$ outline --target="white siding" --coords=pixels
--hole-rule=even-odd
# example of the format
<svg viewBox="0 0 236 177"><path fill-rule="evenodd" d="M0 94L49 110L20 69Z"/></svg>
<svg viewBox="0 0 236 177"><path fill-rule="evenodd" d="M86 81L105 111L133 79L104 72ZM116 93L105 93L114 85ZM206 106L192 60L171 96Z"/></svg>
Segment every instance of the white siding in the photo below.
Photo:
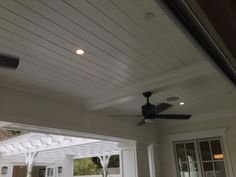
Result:
<svg viewBox="0 0 236 177"><path fill-rule="evenodd" d="M72 177L73 175L73 160L69 158L62 152L58 150L53 150L55 151L40 152L37 157L36 160L36 164L34 165L47 165L54 166L56 167L56 171L57 173L57 168L58 166L62 166L63 168L63 170L61 174L58 174L56 173L56 177ZM1 158L0 161L0 168L4 167L2 166L7 166L8 168L8 173L4 175L0 174L0 177L12 177L13 168L14 164L20 164L24 165L24 160L25 160L23 155L16 155L14 156L10 156Z"/></svg>
<svg viewBox="0 0 236 177"><path fill-rule="evenodd" d="M172 148L168 139L167 136L168 135L176 133L181 133L194 131L198 131L214 129L223 128L228 128L226 135L230 157L231 161L234 174L236 174L236 138L235 140L236 134L236 117L232 117L228 118L202 121L197 122L187 123L181 125L167 126L158 127L159 152L160 156L160 161L161 177L171 177L175 176L173 168L172 149Z"/></svg>
<svg viewBox="0 0 236 177"><path fill-rule="evenodd" d="M73 177L73 159L72 159L65 155L65 154L61 149L59 150L50 151L40 152L37 157L35 165L46 166L55 166L56 170L56 177ZM0 177L12 177L13 171L13 166L16 165L25 165L25 161L24 155L15 155L13 156L9 156L1 158L0 159L0 170L3 166L7 166L8 168L8 173L6 174L1 174L1 171L0 173ZM57 174L57 167L58 167L62 165L63 169L61 174ZM89 175L87 176L81 176L82 177L102 177L102 175ZM108 177L120 177L120 175L118 174L110 174L112 175L108 175ZM76 177L80 177L80 176L76 176Z"/></svg>

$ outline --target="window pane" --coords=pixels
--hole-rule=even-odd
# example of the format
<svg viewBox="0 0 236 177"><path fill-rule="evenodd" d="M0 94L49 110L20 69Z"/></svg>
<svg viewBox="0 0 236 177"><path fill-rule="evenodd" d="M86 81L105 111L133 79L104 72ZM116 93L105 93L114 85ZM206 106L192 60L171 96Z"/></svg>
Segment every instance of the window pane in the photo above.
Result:
<svg viewBox="0 0 236 177"><path fill-rule="evenodd" d="M195 151L194 144L195 143L186 143L185 146L186 146L187 158L188 162L192 162L196 161Z"/></svg>
<svg viewBox="0 0 236 177"><path fill-rule="evenodd" d="M210 142L213 155L214 160L222 160L224 157L221 147L221 144L219 140L213 140Z"/></svg>
<svg viewBox="0 0 236 177"><path fill-rule="evenodd" d="M226 177L226 173L225 169L224 162L216 162L214 163L215 167L216 177Z"/></svg>
<svg viewBox="0 0 236 177"><path fill-rule="evenodd" d="M200 144L201 156L203 161L211 160L211 155L210 151L209 142L208 141L204 141L199 143Z"/></svg>
<svg viewBox="0 0 236 177"><path fill-rule="evenodd" d="M180 177L190 177L189 174L188 170L187 163L180 163L179 165L179 169Z"/></svg>
<svg viewBox="0 0 236 177"><path fill-rule="evenodd" d="M182 144L176 144L176 148L177 158L178 163L185 162L186 162L186 157L185 150L183 142Z"/></svg>
<svg viewBox="0 0 236 177"><path fill-rule="evenodd" d="M198 170L197 163L189 163L189 167L190 177L198 177L199 175L198 174Z"/></svg>
<svg viewBox="0 0 236 177"><path fill-rule="evenodd" d="M213 163L211 162L204 162L203 165L204 173L205 177L215 177L213 167Z"/></svg>

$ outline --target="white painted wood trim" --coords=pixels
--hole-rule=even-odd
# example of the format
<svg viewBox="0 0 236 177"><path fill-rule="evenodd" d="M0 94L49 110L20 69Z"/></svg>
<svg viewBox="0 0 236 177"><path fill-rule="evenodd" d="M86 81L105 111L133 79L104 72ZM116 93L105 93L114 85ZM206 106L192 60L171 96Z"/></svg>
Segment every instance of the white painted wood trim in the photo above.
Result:
<svg viewBox="0 0 236 177"><path fill-rule="evenodd" d="M38 126L29 125L25 124L13 123L5 122L8 123L4 128L15 129L22 131L34 132L52 134L57 135L61 135L75 137L86 138L90 138L99 140L118 141L129 143L135 143L135 140L126 139L122 138L118 138L113 136L108 136L97 134L87 133L76 131L72 131L68 130L60 129Z"/></svg>
<svg viewBox="0 0 236 177"><path fill-rule="evenodd" d="M148 157L149 163L150 177L156 177L155 160L155 159L154 155L155 157L154 152L154 145L152 144L148 146Z"/></svg>
<svg viewBox="0 0 236 177"><path fill-rule="evenodd" d="M37 166L35 167L40 166L52 166L57 164L54 163L48 163L38 162L40 163L36 162L35 162L34 166ZM27 165L23 162L12 162L10 163L14 166L22 166Z"/></svg>
<svg viewBox="0 0 236 177"><path fill-rule="evenodd" d="M228 129L226 128L220 128L216 129L204 130L200 131L188 132L173 134L166 135L169 140L169 144L171 157L173 168L174 169L173 174L175 174L175 176L178 176L176 167L175 154L173 146L173 142L178 141L183 141L197 139L209 138L216 137L221 137L222 139L223 146L225 155L225 160L229 176L230 177L234 177L233 169L232 166L230 153L228 145L227 136L226 134Z"/></svg>
<svg viewBox="0 0 236 177"><path fill-rule="evenodd" d="M108 107L123 103L129 101L141 93L148 90L153 91L160 91L165 89L178 83L198 77L206 75L212 73L216 71L209 63L210 62L202 61L180 69L152 78L149 79L138 83L130 87L123 88L118 90L112 91L104 95L97 99L88 101L87 109L90 110L97 110Z"/></svg>
<svg viewBox="0 0 236 177"><path fill-rule="evenodd" d="M171 134L167 135L168 139L172 142L177 141L182 141L186 140L199 139L213 137L220 137L225 136L227 129L228 128L221 128L217 129L214 129L198 131L188 132L173 134Z"/></svg>
<svg viewBox="0 0 236 177"><path fill-rule="evenodd" d="M46 169L45 176L48 177L47 174L49 169L52 168L53 170L53 176L48 176L51 177L55 177L56 175L56 167L54 166L47 166Z"/></svg>
<svg viewBox="0 0 236 177"><path fill-rule="evenodd" d="M10 125L12 123L1 121L0 122L0 128L3 128Z"/></svg>
<svg viewBox="0 0 236 177"><path fill-rule="evenodd" d="M139 177L138 171L138 167L137 154L137 147L135 147L134 150L135 154L134 158L135 166L135 177Z"/></svg>
<svg viewBox="0 0 236 177"><path fill-rule="evenodd" d="M126 151L132 151L133 155L134 155L132 160L134 164L133 163L134 167L134 176L131 177L138 177L138 171L137 156L137 151L136 147L128 147L126 148L120 149L120 173L121 177L123 177L127 176L124 172L124 166L123 162L124 156L123 152Z"/></svg>

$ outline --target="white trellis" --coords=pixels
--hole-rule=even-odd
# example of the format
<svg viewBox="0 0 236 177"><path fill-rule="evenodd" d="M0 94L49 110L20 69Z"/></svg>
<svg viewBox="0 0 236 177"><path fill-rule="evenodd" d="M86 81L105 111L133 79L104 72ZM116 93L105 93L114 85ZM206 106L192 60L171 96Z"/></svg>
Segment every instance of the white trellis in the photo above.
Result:
<svg viewBox="0 0 236 177"><path fill-rule="evenodd" d="M111 155L105 155L97 157L100 159L100 162L103 168L103 177L107 177L107 167L109 163L109 158L110 160Z"/></svg>
<svg viewBox="0 0 236 177"><path fill-rule="evenodd" d="M29 133L24 135L16 137L0 142L0 155L2 156L6 156L20 154L27 154L25 153L44 151L61 148L69 147L73 146L99 142L100 140L91 139L85 138L79 138L64 136L57 135L53 135L34 133Z"/></svg>
<svg viewBox="0 0 236 177"><path fill-rule="evenodd" d="M25 160L27 168L27 173L26 177L31 177L32 175L32 171L35 160L38 154L38 152L29 152L31 153L26 153L25 156Z"/></svg>

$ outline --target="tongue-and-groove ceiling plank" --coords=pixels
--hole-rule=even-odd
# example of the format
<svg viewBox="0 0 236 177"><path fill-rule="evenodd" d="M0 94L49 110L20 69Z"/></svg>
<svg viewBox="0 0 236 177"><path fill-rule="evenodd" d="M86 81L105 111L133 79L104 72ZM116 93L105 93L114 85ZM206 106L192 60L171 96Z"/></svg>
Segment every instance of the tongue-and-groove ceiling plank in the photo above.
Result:
<svg viewBox="0 0 236 177"><path fill-rule="evenodd" d="M63 60L67 63L77 67L79 71L74 71L72 67L70 69L75 76L80 76L84 73L91 77L98 77L92 81L100 82L100 87L104 87L112 89L118 87L132 84L142 79L175 69L197 60L195 54L186 57L183 51L176 53L176 49L168 48L162 44L166 41L160 41L167 38L157 39L153 39L142 29L138 23L133 21L127 16L111 2L105 1L97 7L89 1L56 1L27 1L4 1L1 5L1 23L5 31L18 36L21 40L9 36L9 39L17 41L21 47L27 43L32 43L27 46L43 53L49 53L48 57L54 56L62 62ZM77 56L74 52L78 46L86 50L86 55L82 57ZM48 62L52 65L58 64L49 57ZM73 83L70 79L74 76L70 76L67 82ZM169 38L168 34L158 34L161 36L165 35ZM112 11L108 11L109 7L113 7ZM57 75L62 77L62 71ZM106 13L115 12L111 13L111 17ZM57 71L62 70L58 66ZM135 13L143 14L140 11ZM180 47L176 44L177 49ZM40 55L36 51L35 54Z"/></svg>
<svg viewBox="0 0 236 177"><path fill-rule="evenodd" d="M25 16L29 18L30 15L30 21L34 21L34 23L38 23L42 21L42 23L40 23L40 27L42 27L50 31L48 35L49 39L50 39L56 35L58 42L57 40L57 44L63 43L62 44L66 43L66 41L61 39L62 36L64 38L62 39L68 38L67 41L74 40L73 42L74 45L73 48L69 47L67 48L73 54L77 47L80 47L86 49L87 53L98 54L97 50L94 51L87 49L87 46L83 44L83 40L77 37L82 35L82 39L86 39L86 40L91 42L89 43L96 43L92 45L94 46L95 45L103 48L103 51L113 52L114 50L115 49L112 50L108 47L109 45L104 46L107 48L103 47L104 42L100 41L96 42L96 36L88 35L88 32L87 32L76 25L64 17L59 14L54 15L56 16L52 15L56 13L53 10L46 7L41 4L42 5L37 7L38 10L42 6L44 7L42 10L44 15L43 17L34 13L33 12L28 10L29 11L27 14L27 9L22 9L22 12L26 13ZM97 56L96 59L91 60L89 57L85 58L87 60L83 62L92 62L90 61L99 63L101 59ZM145 72L149 73L149 68L147 68L144 64L144 66L139 64L141 69ZM102 59L106 58L106 62L113 61L107 55L103 55ZM130 62L132 66L135 66L135 64L132 60L130 61L128 60L129 64ZM112 55L118 56L120 55L119 51L115 53ZM117 64L113 62L113 67ZM17 7L19 9L23 7L21 6ZM118 69L116 65L116 70L115 68L114 72ZM40 37L45 36L43 33ZM123 72L119 70L119 74ZM126 64L126 68L129 67ZM95 47L91 48L94 50ZM130 71L128 72L132 71L132 67ZM62 26L62 25L62 24L66 26ZM65 8L64 5L63 8ZM54 41L54 39L51 40ZM146 68L146 70L143 69ZM47 8L46 10L44 9ZM97 29L96 32L98 31ZM77 59L78 61L78 56ZM109 61L107 60L110 59ZM110 68L105 68L108 69Z"/></svg>
<svg viewBox="0 0 236 177"><path fill-rule="evenodd" d="M184 33L185 29L177 23L172 23L173 16L169 10L164 7L161 1L155 0L133 0L129 1L123 0L118 1L112 0L112 2L134 21L145 30L145 32L158 41L165 41L164 46L178 55L185 57L181 59L186 62L198 60L202 58L202 54L203 53L199 52L198 46L192 38L188 33ZM153 12L157 16L152 20L146 20L142 15L148 12ZM185 59L186 57L192 57L186 61ZM159 6L156 5L156 1L158 4ZM91 2L96 2L95 0ZM165 11L164 13L163 8Z"/></svg>
<svg viewBox="0 0 236 177"><path fill-rule="evenodd" d="M96 1L87 1L91 4L97 9L103 12L107 16L111 16L112 18L118 25L123 27L130 34L134 34L139 41L143 41L143 43L153 51L153 53L159 54L159 57L163 58L168 63L170 63L176 66L181 66L181 64L187 64L192 62L199 61L199 58L193 55L197 51L189 51L189 46L182 46L177 43L176 40L169 35L163 35L167 33L158 25L160 24L154 23L154 20L145 20L144 16L145 12L138 8L135 3L131 1L127 1L123 0L119 1L100 0ZM173 63L172 57L178 59ZM166 41L161 43L160 41Z"/></svg>
<svg viewBox="0 0 236 177"><path fill-rule="evenodd" d="M34 86L40 89L50 90L84 99L90 100L105 94L110 91L131 86L151 78L159 76L205 60L207 56L202 51L192 40L192 38L184 33L179 25L173 22L159 6L153 0L118 0L120 1L98 0L94 1L90 0L10 0L0 2L0 52L12 54L20 57L21 61L19 68L16 71L1 69L0 73L3 80L9 80L28 85L29 87ZM146 12L155 12L155 17L151 20L145 20L144 16ZM77 48L81 48L85 50L85 54L81 57L74 53Z"/></svg>
<svg viewBox="0 0 236 177"><path fill-rule="evenodd" d="M192 119L195 120L195 115L214 112L219 111L234 109L236 102L235 96L236 96L235 88L226 81L219 73L213 73L206 76L199 77L191 80L174 85L170 89L155 93L151 96L150 101L153 104L158 104L163 102L167 102L175 106L162 113L170 113L191 114L193 115ZM141 106L146 103L146 99L141 95L135 97L131 100L105 109L101 109L100 112L107 115L120 115L125 114L130 115L135 114L133 115L141 114ZM179 100L171 102L166 101L168 97L178 97ZM124 121L126 119L129 120L133 118L128 116L123 118ZM179 102L184 102L185 104L183 106L179 105ZM137 117L134 121L138 119Z"/></svg>
<svg viewBox="0 0 236 177"><path fill-rule="evenodd" d="M44 72L55 72L60 79L60 80L65 81L68 79L68 81L74 82L80 85L85 86L91 86L87 88L101 89L103 90L112 86L112 85L103 80L96 81L95 75L86 74L85 72L81 72L80 68L76 67L75 64L73 66L73 62L65 62L62 57L58 56L46 55L46 51L42 51L33 50L38 46L28 41L23 39L22 39L17 36L15 36L8 32L0 29L0 37L1 35L0 44L1 49L7 53L10 53L18 56L19 52L22 57L21 66L16 72L21 71L21 68L25 68L29 71L31 67L25 66L28 64L35 66L38 70L42 70L41 74L44 74ZM57 62L50 62L49 59L55 61ZM8 36L11 40L7 39ZM52 75L49 74L48 77ZM102 86L100 85L102 82ZM64 77L64 79L61 78Z"/></svg>
<svg viewBox="0 0 236 177"><path fill-rule="evenodd" d="M26 21L20 19L16 19L18 20L14 22L13 23L18 26L13 26L12 22L8 22L3 20L0 22L4 25L5 29L7 26L9 30L15 33L20 32L20 36L25 37L29 40L37 41L38 45L47 46L47 48L60 55L61 55L66 58L66 57L75 62L75 64L80 66L80 67L84 66L88 70L90 69L93 74L99 76L99 75L103 77L105 79L111 81L111 79L114 84L121 84L122 86L122 78L108 67L112 67L110 66L102 66L100 63L99 65L95 63L91 62L90 63L88 58L94 59L88 54L86 54L86 57L78 57L73 50L69 52L69 46L66 50L66 43L63 41L59 41L58 38L54 38L55 36L48 34L44 31L31 24ZM2 14L0 15L8 17L4 18L7 19L15 19L18 17L13 15L12 16L7 16L8 15L8 14L1 9ZM31 27L32 31L27 30ZM23 24L23 27L18 25Z"/></svg>

